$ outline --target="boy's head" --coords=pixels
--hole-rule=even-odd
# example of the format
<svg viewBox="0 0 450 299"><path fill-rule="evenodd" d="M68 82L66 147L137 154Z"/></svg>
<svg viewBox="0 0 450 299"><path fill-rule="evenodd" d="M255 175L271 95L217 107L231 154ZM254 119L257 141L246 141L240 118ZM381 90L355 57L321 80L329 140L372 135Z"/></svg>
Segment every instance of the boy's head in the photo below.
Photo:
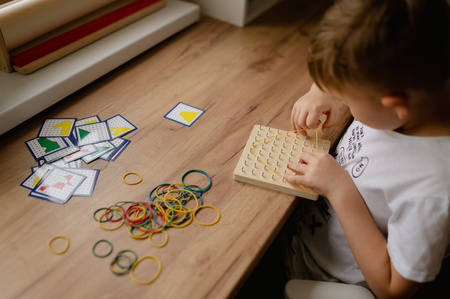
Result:
<svg viewBox="0 0 450 299"><path fill-rule="evenodd" d="M450 6L447 0L337 0L335 4L328 10L311 41L309 49L308 64L311 76L320 88L340 93L347 86L361 86L385 92L395 90L411 89L430 92L440 88L448 81L450 70Z"/></svg>

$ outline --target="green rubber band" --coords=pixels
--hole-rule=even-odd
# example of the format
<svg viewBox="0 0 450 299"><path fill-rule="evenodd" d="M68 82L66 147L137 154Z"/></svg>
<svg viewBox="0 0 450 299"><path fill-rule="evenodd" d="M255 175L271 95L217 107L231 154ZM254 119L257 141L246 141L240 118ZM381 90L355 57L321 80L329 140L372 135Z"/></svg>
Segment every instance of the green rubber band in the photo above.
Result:
<svg viewBox="0 0 450 299"><path fill-rule="evenodd" d="M123 269L129 269L138 259L138 255L134 251L127 249L126 250L122 250L117 253L116 256L117 257L118 257L124 254L122 253L128 252L132 253L134 256L135 257L133 261L130 260L131 264L127 266L124 266L119 263L119 259L116 259L116 262L115 262L117 266Z"/></svg>
<svg viewBox="0 0 450 299"><path fill-rule="evenodd" d="M94 211L93 216L94 219L97 223L98 221L97 217L96 219L96 214L100 211L108 209L104 207L102 208L100 208ZM105 222L107 222L110 220L106 219L104 220L99 221L103 223ZM110 210L110 215L114 212Z"/></svg>
<svg viewBox="0 0 450 299"><path fill-rule="evenodd" d="M109 241L104 239L100 239L93 245L92 250L93 255L97 257L102 258L109 256L112 252L113 250L113 246ZM96 246L102 242L104 242L110 245L110 251L103 255L98 255L95 251Z"/></svg>
<svg viewBox="0 0 450 299"><path fill-rule="evenodd" d="M191 169L184 173L181 178L181 182L184 188L190 191L197 192L204 192L208 190L211 186L212 184L212 180L209 174L206 172L202 170L196 169ZM193 173L194 172L204 174L209 180L209 182L207 186L205 188L196 190L190 188L186 185L184 183L184 179L189 173Z"/></svg>

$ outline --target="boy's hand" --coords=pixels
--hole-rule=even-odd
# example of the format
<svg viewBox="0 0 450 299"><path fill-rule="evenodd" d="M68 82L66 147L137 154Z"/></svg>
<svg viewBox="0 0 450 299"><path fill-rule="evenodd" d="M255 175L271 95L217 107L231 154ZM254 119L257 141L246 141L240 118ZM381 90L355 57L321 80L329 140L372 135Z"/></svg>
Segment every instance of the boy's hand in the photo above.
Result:
<svg viewBox="0 0 450 299"><path fill-rule="evenodd" d="M334 99L332 96L322 91L314 84L313 84L310 91L303 96L295 103L291 113L291 124L293 130L310 129L315 129L320 126L321 122L319 118L324 114L328 116L322 127L323 131L335 124L338 114L338 109ZM303 135L306 135L306 132L302 132Z"/></svg>
<svg viewBox="0 0 450 299"><path fill-rule="evenodd" d="M302 185L311 189L315 192L326 197L332 197L332 193L340 188L342 188L344 184L349 183L354 184L346 172L337 162L332 156L326 153L316 152L311 153L305 152L300 155L300 163L289 162L287 167L296 173L296 175L285 173L284 177L288 182Z"/></svg>

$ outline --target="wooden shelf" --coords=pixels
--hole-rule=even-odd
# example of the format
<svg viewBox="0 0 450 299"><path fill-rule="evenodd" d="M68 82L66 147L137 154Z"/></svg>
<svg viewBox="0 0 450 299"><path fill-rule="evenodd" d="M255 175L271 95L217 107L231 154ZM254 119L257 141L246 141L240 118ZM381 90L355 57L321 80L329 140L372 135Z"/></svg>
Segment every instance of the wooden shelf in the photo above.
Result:
<svg viewBox="0 0 450 299"><path fill-rule="evenodd" d="M186 27L199 20L200 11L199 6L188 2L175 0L168 0L166 7L155 12L89 45L29 75L22 75L16 72L12 73L0 72L0 134L2 134L81 88L117 67Z"/></svg>

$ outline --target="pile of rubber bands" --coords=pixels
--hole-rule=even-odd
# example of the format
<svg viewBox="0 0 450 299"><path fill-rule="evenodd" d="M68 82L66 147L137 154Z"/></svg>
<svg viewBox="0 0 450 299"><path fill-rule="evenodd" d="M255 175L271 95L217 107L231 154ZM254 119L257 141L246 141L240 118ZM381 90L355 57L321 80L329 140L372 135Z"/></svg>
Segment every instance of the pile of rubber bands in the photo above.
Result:
<svg viewBox="0 0 450 299"><path fill-rule="evenodd" d="M125 225L128 233L132 238L139 239L148 239L151 245L155 247L164 247L168 241L168 235L165 229L172 228L179 228L186 227L194 221L201 225L207 226L216 224L220 219L220 212L216 207L209 205L205 205L203 201L203 194L210 189L212 181L208 173L202 170L192 169L183 174L181 179L181 183L170 184L166 183L158 185L149 192L147 201L138 202L134 201L120 201L109 207L105 207L98 209L93 213L93 217L102 229L110 231L116 230ZM157 275L159 275L161 268L161 262L155 256L148 256L138 259L136 254L133 251L133 260L122 252L115 257L110 266L112 273L121 275L129 272L133 280L142 284L147 284L153 282L157 276L148 281L138 281L133 275L133 270L142 259L147 258L151 258L156 259L159 265ZM187 175L194 172L203 174L208 178L209 182L207 186L202 188L196 185L185 185L184 180ZM207 208L214 209L217 213L216 219L207 223L199 221L196 216L199 211ZM152 236L157 233L163 233L165 238L163 243L157 244L152 241ZM124 258L129 261L125 266L119 263L119 258ZM93 250L94 255L99 256L94 253L94 248L100 241L104 241L110 244L112 249L112 244L105 240L100 240L94 245ZM114 227L105 226L106 222L114 223ZM114 270L114 266L118 266L120 270Z"/></svg>

